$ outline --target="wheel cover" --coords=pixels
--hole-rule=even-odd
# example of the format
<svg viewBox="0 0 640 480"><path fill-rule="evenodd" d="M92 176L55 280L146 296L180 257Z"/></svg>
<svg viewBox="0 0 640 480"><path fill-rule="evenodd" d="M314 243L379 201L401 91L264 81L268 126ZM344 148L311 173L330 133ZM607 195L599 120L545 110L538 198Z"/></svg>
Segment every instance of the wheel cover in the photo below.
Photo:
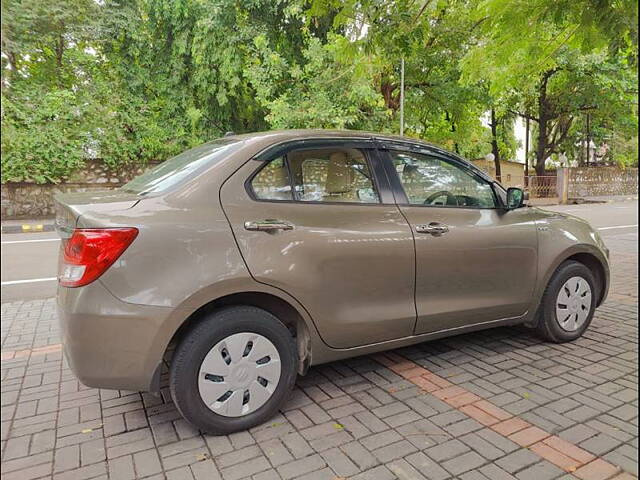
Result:
<svg viewBox="0 0 640 480"><path fill-rule="evenodd" d="M581 328L586 321L591 310L591 300L592 294L590 285L583 277L575 276L568 279L560 289L557 296L556 303L556 318L558 323L562 329L569 332L573 332Z"/></svg>
<svg viewBox="0 0 640 480"><path fill-rule="evenodd" d="M231 335L217 343L207 354L203 360L198 373L198 389L201 398L208 408L217 414L228 417L239 417L252 413L264 405L272 396L278 384L281 374L281 362L277 349L269 339L256 333L244 332Z"/></svg>

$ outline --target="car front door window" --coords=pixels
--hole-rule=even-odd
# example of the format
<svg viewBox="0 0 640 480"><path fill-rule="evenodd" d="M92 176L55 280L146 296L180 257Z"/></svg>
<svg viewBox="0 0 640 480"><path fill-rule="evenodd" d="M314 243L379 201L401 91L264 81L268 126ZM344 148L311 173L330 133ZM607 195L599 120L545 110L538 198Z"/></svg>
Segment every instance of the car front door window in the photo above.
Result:
<svg viewBox="0 0 640 480"><path fill-rule="evenodd" d="M410 204L419 205L476 208L496 208L496 201L492 186L487 182L472 175L456 165L436 156L411 152L397 151L390 151L393 164Z"/></svg>

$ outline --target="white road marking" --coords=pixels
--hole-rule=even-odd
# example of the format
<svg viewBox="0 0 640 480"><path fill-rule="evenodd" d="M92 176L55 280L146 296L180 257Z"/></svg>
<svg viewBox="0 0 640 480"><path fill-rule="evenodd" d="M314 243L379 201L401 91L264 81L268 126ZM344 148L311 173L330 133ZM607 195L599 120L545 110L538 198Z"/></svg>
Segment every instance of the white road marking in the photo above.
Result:
<svg viewBox="0 0 640 480"><path fill-rule="evenodd" d="M599 230L609 230L614 229L629 228L633 228L638 227L638 224L633 224L635 225L625 225L617 226L601 227L597 229Z"/></svg>
<svg viewBox="0 0 640 480"><path fill-rule="evenodd" d="M49 278L30 279L24 280L18 280L1 282L1 286L10 285L22 284L31 283L42 282L53 281L57 281L57 277L51 277Z"/></svg>
<svg viewBox="0 0 640 480"><path fill-rule="evenodd" d="M12 241L8 241L0 242L2 245L9 244L15 244L32 243L45 242L60 241L60 239L58 238L53 238L49 239L42 239L26 240Z"/></svg>

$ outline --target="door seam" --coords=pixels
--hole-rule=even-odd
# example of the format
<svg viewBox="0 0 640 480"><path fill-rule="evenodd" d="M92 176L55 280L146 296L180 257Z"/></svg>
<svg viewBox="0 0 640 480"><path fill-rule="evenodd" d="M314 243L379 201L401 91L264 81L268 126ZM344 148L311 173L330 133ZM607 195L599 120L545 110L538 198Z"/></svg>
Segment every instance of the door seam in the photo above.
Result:
<svg viewBox="0 0 640 480"><path fill-rule="evenodd" d="M377 156L382 165L384 174L394 199L394 204L401 216L405 221L411 234L413 242L414 260L414 270L413 299L413 303L415 315L412 336L415 336L418 322L417 297L417 249L415 233L411 224L400 208L391 179L389 176L388 168L389 162L389 154L379 144L377 147Z"/></svg>
<svg viewBox="0 0 640 480"><path fill-rule="evenodd" d="M417 298L417 251L416 238L411 224L406 217L402 211L399 205L396 204L396 208L402 217L406 221L413 240L414 260L414 271L413 300L415 315L415 317L412 335L416 336L416 332L418 321Z"/></svg>

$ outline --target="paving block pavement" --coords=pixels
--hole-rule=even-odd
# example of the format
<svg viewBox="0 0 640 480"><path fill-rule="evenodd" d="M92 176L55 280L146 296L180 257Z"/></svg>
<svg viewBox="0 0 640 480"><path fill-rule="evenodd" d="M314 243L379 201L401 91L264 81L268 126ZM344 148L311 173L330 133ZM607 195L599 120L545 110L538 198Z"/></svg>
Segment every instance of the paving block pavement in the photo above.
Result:
<svg viewBox="0 0 640 480"><path fill-rule="evenodd" d="M590 330L575 343L557 345L542 342L524 328L500 328L427 343L382 354L361 357L312 368L307 376L301 378L282 412L262 426L227 436L204 436L180 417L165 386L159 397L144 393L86 388L77 381L63 359L53 299L5 303L2 308L1 418L2 480L51 478L57 480L112 479L222 480L449 479L611 479L624 480L638 476L638 362L637 233L606 237L612 252L613 285L608 301L598 309Z"/></svg>

